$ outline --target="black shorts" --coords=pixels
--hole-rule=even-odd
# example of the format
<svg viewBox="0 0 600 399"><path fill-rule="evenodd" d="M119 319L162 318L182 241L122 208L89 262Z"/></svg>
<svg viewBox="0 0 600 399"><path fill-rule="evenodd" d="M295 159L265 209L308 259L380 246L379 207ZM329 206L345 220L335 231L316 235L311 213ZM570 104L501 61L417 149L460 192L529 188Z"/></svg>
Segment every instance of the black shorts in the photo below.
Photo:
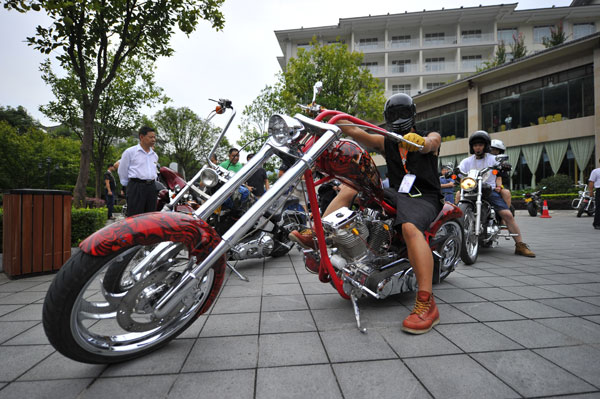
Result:
<svg viewBox="0 0 600 399"><path fill-rule="evenodd" d="M442 208L441 201L438 205L434 204L433 200L422 197L411 197L406 194L396 193L396 212L395 227L400 228L403 223L413 223L421 232L425 232L429 227L431 223L435 220Z"/></svg>

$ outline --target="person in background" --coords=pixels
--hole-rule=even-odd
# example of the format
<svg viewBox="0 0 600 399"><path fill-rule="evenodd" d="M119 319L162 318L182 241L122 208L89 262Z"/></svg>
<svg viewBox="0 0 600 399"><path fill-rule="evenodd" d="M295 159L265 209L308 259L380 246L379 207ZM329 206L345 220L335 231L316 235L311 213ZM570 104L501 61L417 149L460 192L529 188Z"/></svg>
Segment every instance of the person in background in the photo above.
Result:
<svg viewBox="0 0 600 399"><path fill-rule="evenodd" d="M512 118L510 114L509 113L505 119L506 130L511 130Z"/></svg>
<svg viewBox="0 0 600 399"><path fill-rule="evenodd" d="M501 195L503 200L504 200L510 209L511 206L511 193L508 187L510 187L510 174L508 170L499 170L498 175L502 179L500 195ZM490 150L491 154L495 156L500 154L504 154L506 150L504 143L500 139L491 140Z"/></svg>
<svg viewBox="0 0 600 399"><path fill-rule="evenodd" d="M121 183L124 188L126 187L127 209L127 216L131 216L147 212L152 212L156 210L157 191L155 183L157 176L158 155L154 152L153 148L156 142L156 134L155 129L144 125L138 132L139 144L131 147L125 150L119 162L118 174Z"/></svg>
<svg viewBox="0 0 600 399"><path fill-rule="evenodd" d="M266 170L261 167L245 182L252 192L256 197L261 197L269 187L269 182L267 176ZM247 160L248 162L256 155L252 153L247 156Z"/></svg>
<svg viewBox="0 0 600 399"><path fill-rule="evenodd" d="M113 211L115 202L115 198L116 184L113 174L115 168L113 164L108 166L107 170L104 174L104 180L106 191L106 204L108 211L108 219L113 220L115 219L113 215Z"/></svg>
<svg viewBox="0 0 600 399"><path fill-rule="evenodd" d="M591 172L588 184L588 187L590 196L593 196L595 187L595 199L596 209L594 217L593 226L595 230L600 230L600 211L598 208L600 205L600 168L596 168Z"/></svg>
<svg viewBox="0 0 600 399"><path fill-rule="evenodd" d="M387 172L386 171L386 175L385 179L382 182L382 187L385 188L389 188L389 176Z"/></svg>
<svg viewBox="0 0 600 399"><path fill-rule="evenodd" d="M227 170L233 171L234 172L238 172L243 166L239 161L239 150L235 148L231 148L229 151L229 156L228 154L229 159L219 164L219 165Z"/></svg>
<svg viewBox="0 0 600 399"><path fill-rule="evenodd" d="M454 204L455 199L454 188L455 184L455 180L450 177L445 176L451 173L453 169L451 165L443 165L441 170L440 183L441 191L445 201Z"/></svg>

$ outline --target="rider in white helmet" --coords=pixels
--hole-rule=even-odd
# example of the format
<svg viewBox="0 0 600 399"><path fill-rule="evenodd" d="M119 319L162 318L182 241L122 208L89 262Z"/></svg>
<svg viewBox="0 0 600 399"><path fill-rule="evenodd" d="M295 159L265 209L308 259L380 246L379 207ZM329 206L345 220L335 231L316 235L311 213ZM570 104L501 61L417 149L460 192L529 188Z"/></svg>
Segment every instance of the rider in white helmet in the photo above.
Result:
<svg viewBox="0 0 600 399"><path fill-rule="evenodd" d="M504 201L505 201L509 208L511 207L511 193L509 189L508 190L510 176L509 171L499 171L498 176L502 177L502 182L500 194ZM491 154L494 155L504 154L506 150L506 147L502 141L498 139L491 140L490 149Z"/></svg>

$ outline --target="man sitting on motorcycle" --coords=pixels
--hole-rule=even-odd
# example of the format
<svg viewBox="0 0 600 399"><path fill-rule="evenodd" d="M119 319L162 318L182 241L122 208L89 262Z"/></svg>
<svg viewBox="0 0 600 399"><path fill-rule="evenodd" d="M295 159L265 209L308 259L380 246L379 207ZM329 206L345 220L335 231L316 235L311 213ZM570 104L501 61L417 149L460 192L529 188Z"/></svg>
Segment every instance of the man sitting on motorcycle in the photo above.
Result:
<svg viewBox="0 0 600 399"><path fill-rule="evenodd" d="M502 198L500 194L502 183L501 176L490 173L487 182L493 189L488 200L495 210L503 220L511 234L516 234L513 238L515 241L515 254L530 257L535 257L535 255L529 248L527 244L523 242L520 230L515 220L506 203ZM469 144L471 156L462 160L459 166L461 172L466 173L472 169L480 170L486 167L492 166L496 164L496 157L490 153L491 140L487 132L480 130L472 134L469 138Z"/></svg>
<svg viewBox="0 0 600 399"><path fill-rule="evenodd" d="M498 171L498 174L501 178L501 189L500 194L502 198L510 209L511 205L511 191L506 187L509 187L510 176L509 171L511 169ZM504 143L498 139L491 140L490 150L491 154L495 156L500 154L504 154L506 150Z"/></svg>
<svg viewBox="0 0 600 399"><path fill-rule="evenodd" d="M401 134L411 143L397 143L380 135L368 133L356 126L345 126L348 121L340 121L339 125L344 133L362 145L385 155L387 163L391 194L396 197L396 215L395 226L401 233L407 246L408 257L415 273L419 289L417 293L415 306L410 315L404 320L402 329L406 332L417 334L426 333L439 322L439 312L432 293L433 257L423 233L437 216L443 205L443 197L441 193L437 167L438 161L437 154L441 141L440 133L432 132L422 136L414 132L416 108L411 97L405 94L396 94L389 98L385 105L384 116L389 131ZM357 192L348 186L343 186L324 214L328 214L344 206L350 206ZM313 239L306 234L292 232L290 238L304 246ZM424 146L421 150L412 143Z"/></svg>

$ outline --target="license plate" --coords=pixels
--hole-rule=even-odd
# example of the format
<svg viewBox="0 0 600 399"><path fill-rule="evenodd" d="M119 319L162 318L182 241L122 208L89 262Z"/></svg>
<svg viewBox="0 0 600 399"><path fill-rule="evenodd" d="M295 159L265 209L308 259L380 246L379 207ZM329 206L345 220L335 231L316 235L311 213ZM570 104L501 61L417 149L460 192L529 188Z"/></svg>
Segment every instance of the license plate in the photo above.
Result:
<svg viewBox="0 0 600 399"><path fill-rule="evenodd" d="M532 198L525 198L525 202L527 203L532 201Z"/></svg>

